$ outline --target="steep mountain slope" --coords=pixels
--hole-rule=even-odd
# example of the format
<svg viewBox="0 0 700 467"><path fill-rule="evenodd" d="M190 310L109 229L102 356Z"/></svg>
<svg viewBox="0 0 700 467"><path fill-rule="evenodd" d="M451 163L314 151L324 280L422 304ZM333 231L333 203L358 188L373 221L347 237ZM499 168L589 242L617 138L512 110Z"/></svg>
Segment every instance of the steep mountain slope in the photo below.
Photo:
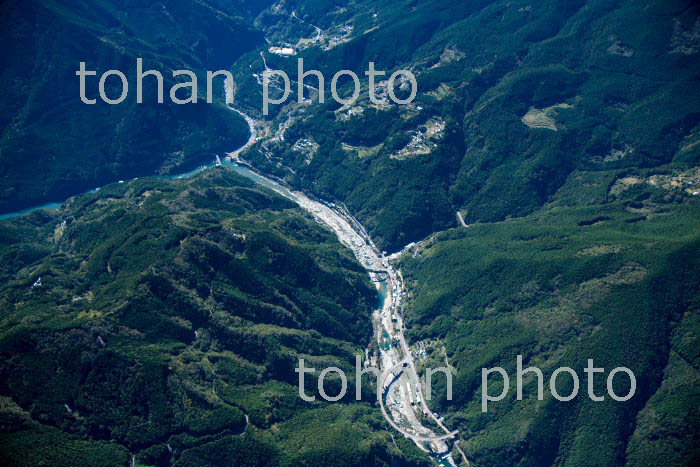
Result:
<svg viewBox="0 0 700 467"><path fill-rule="evenodd" d="M433 407L460 431L461 445L475 465L694 465L700 462L698 395L700 170L700 7L693 0L469 0L387 0L177 1L162 3L69 0L2 3L3 40L9 44L0 77L11 98L2 100L3 136L0 157L0 211L89 188L102 181L190 166L241 145L247 130L239 118L219 104L175 108L153 105L96 106L89 112L79 103L74 63L86 58L97 69L131 69L138 55L157 68L234 68L238 106L257 119L256 143L241 156L261 170L328 201L343 202L384 250L396 251L416 241L397 261L407 281L406 334L421 367L451 365L455 371L454 401L446 401L441 379L435 383ZM429 461L408 441L395 435L372 406L344 401L335 405L303 403L296 392L294 366L300 356L317 367L338 366L351 375L354 356L368 341L374 292L352 255L292 204L218 168L190 182L139 180L73 199L59 213L38 213L0 225L0 420L0 452L15 465L90 463L125 465L133 454L144 465L426 465ZM266 67L285 70L292 78L294 100L297 56L329 78L340 69L353 69L363 80L368 61L388 72L409 68L418 78L418 96L410 106L372 104L364 84L359 102L343 107L332 101L275 106L269 119L261 117L261 74ZM637 377L637 393L629 402L590 401L583 370L589 357L599 368L630 367ZM503 366L511 377L511 392L481 412L481 368ZM574 367L581 380L578 399L555 401L547 384L558 366ZM544 370L545 399L538 402L534 378L526 379L522 402L515 399L516 355ZM271 46L294 47L298 55L286 58L269 51ZM607 394L605 377L597 374L593 393ZM628 388L620 378L613 387L621 395ZM562 374L560 394L573 388ZM338 389L338 380L326 379L330 393Z"/></svg>
<svg viewBox="0 0 700 467"><path fill-rule="evenodd" d="M213 154L234 148L245 141L247 130L242 119L221 106L206 103L175 105L169 101L169 89L174 83L171 70L191 69L200 75L202 98L206 90L203 71L229 67L239 56L263 42L261 34L252 29L251 17L263 3L250 7L251 2L236 2L179 0L171 2L70 0L57 2L45 0L13 1L0 4L0 39L3 44L0 79L4 91L0 109L0 212L12 211L48 200L60 200L88 189L126 177L187 170L213 158ZM110 69L122 71L129 81L130 90L126 101L118 105L107 105L97 97L98 104L88 106L80 101L79 81L75 73L82 60L99 75L87 78L88 97L96 97L99 76ZM136 60L139 56L144 59L144 69L158 69L165 77L165 104L157 104L154 77L145 78L144 104L136 104ZM119 95L118 78L112 77L105 93L113 98ZM36 177L37 167L41 167L42 177Z"/></svg>
<svg viewBox="0 0 700 467"><path fill-rule="evenodd" d="M132 452L143 465L312 465L324 458L344 458L344 465L389 465L394 462L421 466L426 460L409 461L389 440L380 412L364 403L352 403L354 389L345 404L306 403L298 396L296 367L299 358L306 359L308 366L345 368L353 388L355 354L361 353L371 335L370 313L378 298L363 269L337 239L289 202L224 169L212 169L190 181L142 180L105 187L98 193L72 199L61 211L37 213L0 225L2 241L1 264L0 392L2 396L0 437L3 465L71 465L126 465ZM325 384L328 394L338 393L340 380L328 377ZM316 392L316 380L309 376L307 394ZM404 443L404 451L415 457L415 447ZM368 400L372 400L371 383L366 381Z"/></svg>
<svg viewBox="0 0 700 467"><path fill-rule="evenodd" d="M401 264L413 299L406 311L410 338L417 356L427 349L424 365L436 367L448 360L457 372L454 401L437 400L434 408L461 432L462 445L476 465L691 465L698 462L697 347L698 254L700 163L700 8L693 2L558 1L544 2L424 2L286 2L257 18L273 43L296 47L307 69L321 69L327 78L345 67L362 76L370 60L383 70L410 69L417 75L420 93L412 106L371 104L363 87L360 99L353 107L330 102L277 107L267 139L242 156L256 165L324 198L342 200L387 250L398 250L409 242L429 238L403 255ZM587 358L608 369L627 365L637 376L637 395L628 403L590 401L582 378L580 398L568 403L555 401L547 389L545 401L536 401L534 379L526 380L525 401L514 400L515 364L518 353L545 372L545 388L555 367L570 366L583 378ZM485 414L481 413L480 369L501 366L511 374L511 394ZM296 59L263 53L267 66L296 76ZM253 80L238 97L254 112L262 98ZM257 54L244 55L235 70L262 72L263 62ZM605 377L595 382L595 394L606 393ZM458 213L471 227L457 229ZM315 40L313 25L323 30Z"/></svg>
<svg viewBox="0 0 700 467"><path fill-rule="evenodd" d="M413 343L425 342L430 350L426 366L441 364L446 356L456 371L453 401L438 400L439 411L448 413L448 421L460 428L465 448L477 465L694 465L700 458L697 441L700 416L698 409L698 301L700 297L700 203L696 201L674 202L666 189L646 185L623 191L603 205L577 206L553 205L525 218L450 230L423 244L401 264L415 296L408 315ZM510 376L510 391L504 401L489 404L487 414L482 412L481 368L504 367ZM564 365L576 370L581 383L578 397L568 403L553 399L549 384L553 370ZM632 369L637 380L636 394L627 402L616 402L607 395L606 383L609 372L620 365ZM516 355L523 355L524 366L536 366L544 372L544 401L537 401L537 382L532 373L523 380L524 401L516 400ZM593 393L606 399L596 403L588 397L587 376L584 372L588 358L607 372L595 376ZM557 393L567 396L574 389L569 375L557 378ZM612 388L621 396L630 390L630 381L617 377ZM492 376L488 393L500 394L500 376ZM589 195L606 186L604 178L590 184Z"/></svg>
<svg viewBox="0 0 700 467"><path fill-rule="evenodd" d="M320 69L325 73L327 94L331 75L341 69L351 69L363 77L370 60L387 73L402 68L411 69L417 77L419 94L411 106L369 104L365 89L353 108L341 108L327 96L327 105L300 106L291 122L287 111L277 118L287 126L282 140L272 142L251 157L256 164L322 196L344 200L389 251L456 224L455 211L460 210L467 222L500 220L529 213L546 203L575 170L602 171L617 168L655 167L671 163L681 167L699 164L700 83L700 8L693 1L611 1L492 1L454 2L429 0L394 2L377 1L355 2L344 8L300 9L295 15L314 25L334 20L316 46L297 42L302 23L278 11L265 17L274 38L283 41L285 30L305 61L305 69ZM296 59L267 54L268 65L296 76ZM248 85L239 98L259 110L259 94L250 94L258 88ZM260 56L244 56L238 69L242 76L246 67L262 67ZM316 143L311 157L297 145L302 140ZM278 162L291 168L292 172L278 166Z"/></svg>

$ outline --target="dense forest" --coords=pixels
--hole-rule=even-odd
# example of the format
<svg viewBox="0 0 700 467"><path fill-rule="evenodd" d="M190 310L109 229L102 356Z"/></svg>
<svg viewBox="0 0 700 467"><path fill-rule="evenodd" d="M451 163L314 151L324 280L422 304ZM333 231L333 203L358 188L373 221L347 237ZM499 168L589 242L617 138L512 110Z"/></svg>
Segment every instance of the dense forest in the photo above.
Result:
<svg viewBox="0 0 700 467"><path fill-rule="evenodd" d="M668 166L685 168L697 166L700 129L700 60L700 9L690 1L653 1L641 9L639 2L555 0L545 2L473 1L456 4L450 1L389 2L380 0L358 3L352 17L340 12L336 21L353 25L353 38L326 51L313 47L299 51L306 69L320 69L327 77L344 68L363 76L370 60L381 70L411 69L418 81L418 97L409 105L376 105L369 102L365 88L355 105L342 107L334 101L282 111L276 119L287 124L283 139L271 142L249 157L259 166L325 198L343 200L389 252L456 224L455 211L460 210L467 222L491 222L530 213L547 203L575 170L598 172ZM296 60L269 54L268 65L296 77ZM238 99L259 110L259 87L244 86ZM235 67L242 76L244 67L262 68L262 62L257 54L246 54ZM315 142L312 158L297 145L299 140ZM430 136L425 129L431 127L440 129Z"/></svg>
<svg viewBox="0 0 700 467"><path fill-rule="evenodd" d="M700 302L700 203L674 200L665 189L638 187L607 198L608 203L571 207L562 192L549 207L527 217L457 229L437 235L401 264L414 295L409 315L412 340L432 342L426 366L442 361L442 349L435 342L443 342L451 365L455 366L454 401L445 401L443 389L435 402L459 428L477 465L551 465L561 461L563 465L692 465L698 461L697 435L700 431L697 388L700 383L698 306ZM592 401L587 392L584 371L588 358L607 371L619 366L629 367L636 377L637 391L629 402ZM481 368L503 367L511 376L511 390L504 401L490 404L487 414L481 409ZM554 369L565 366L577 370L582 386L578 397L566 403L553 399L548 382ZM529 376L524 383L525 400L515 399L516 355L522 355L526 366L536 366L545 373L545 401L537 401L537 379ZM585 193L578 184L586 175L578 174L577 195L594 199L607 189L606 177L588 178L590 184ZM594 380L594 394L606 394L606 377L602 374ZM559 393L568 394L573 390L571 379L558 379ZM618 394L626 394L630 385L621 378L614 387ZM495 379L489 392L499 394L500 380Z"/></svg>
<svg viewBox="0 0 700 467"><path fill-rule="evenodd" d="M380 299L364 268L331 231L293 203L220 165L189 179L158 178L185 172L247 144L238 156L261 173L353 215L403 278L406 294L400 310L408 345L420 369L446 365L454 371L453 400L445 400L444 379L437 379L430 407L459 433L459 445L473 466L700 465L700 5L694 0L177 0L162 2L139 0L8 0L0 4L3 97L0 102L0 215L51 201L65 201L61 207L0 221L0 465L278 466L317 465L429 466L438 462L391 428L376 405L372 381L363 386L366 402L306 403L298 395L295 367L300 357L317 368L335 366L354 377L353 363L373 339L372 313ZM231 70L236 84L234 110L223 104L223 88L212 104L157 104L148 85L143 105L132 95L120 106L81 104L76 71L82 60L99 73L118 68L132 78L137 57L164 74L166 91L175 83L171 70ZM568 403L554 399L546 383L558 366L582 371L589 359L607 370L624 366L636 374L637 390L630 402L594 402L583 393ZM482 410L481 368L502 367L513 376L518 355L545 374L545 397L538 401L536 379L525 379L524 400L518 400L513 385L506 398ZM369 61L385 72L376 93L385 98L391 72L409 69L417 78L418 96L407 105L371 102L365 74ZM262 85L265 70L285 71L291 78L289 99L263 116ZM331 76L345 68L361 77L360 99L344 106L329 97ZM319 102L318 79L308 76L301 103L296 79L298 60L325 76L326 102ZM408 83L397 79L392 92L405 98ZM606 378L600 375L592 389L606 394ZM353 82L340 79L340 94L348 96ZM337 391L341 382L328 377L327 392ZM305 391L317 391L311 378Z"/></svg>
<svg viewBox="0 0 700 467"><path fill-rule="evenodd" d="M204 70L226 69L241 55L263 43L263 35L250 24L256 8L239 2L177 0L168 3L79 0L45 1L41 0L13 1L0 4L0 39L4 45L0 78L4 91L0 106L0 213L9 212L48 201L60 201L69 196L121 179L158 173L184 172L214 158L215 154L240 146L246 140L247 128L243 120L220 104L205 104L176 105L166 98L164 104L157 104L154 78L145 78L143 104L135 102L136 58L143 58L145 69L154 69L163 73L166 92L175 83L169 70L184 69L193 70L203 79ZM81 62L99 74L89 80L88 97L96 95L99 76L110 69L123 72L132 85L126 101L118 105L108 105L98 98L96 104L89 106L80 101L79 78L75 75ZM110 96L119 96L119 79L107 81L105 93ZM41 167L42 177L36 177L37 167Z"/></svg>
<svg viewBox="0 0 700 467"><path fill-rule="evenodd" d="M370 313L377 301L376 291L350 252L292 203L221 167L186 181L147 179L107 186L98 193L77 197L57 212L38 212L0 225L0 260L2 323L0 338L0 447L4 465L126 465L134 454L141 465L317 465L324 459L343 459L343 465L428 465L411 444L393 445L380 411L366 403L305 403L298 395L296 367L299 358L316 367L338 366L354 377L354 362L370 338ZM326 391L337 391L338 380L326 379ZM375 400L371 383L366 380L367 401ZM317 391L309 377L308 394Z"/></svg>

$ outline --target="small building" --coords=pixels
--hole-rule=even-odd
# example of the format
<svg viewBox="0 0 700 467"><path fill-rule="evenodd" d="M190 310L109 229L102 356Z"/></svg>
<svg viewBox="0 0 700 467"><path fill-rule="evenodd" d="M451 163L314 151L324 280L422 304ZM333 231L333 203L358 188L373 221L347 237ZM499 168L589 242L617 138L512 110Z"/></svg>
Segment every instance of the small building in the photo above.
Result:
<svg viewBox="0 0 700 467"><path fill-rule="evenodd" d="M294 48L290 47L280 47L272 46L274 47L269 47L268 51L271 53L278 55L287 56L292 56L296 55L296 51Z"/></svg>

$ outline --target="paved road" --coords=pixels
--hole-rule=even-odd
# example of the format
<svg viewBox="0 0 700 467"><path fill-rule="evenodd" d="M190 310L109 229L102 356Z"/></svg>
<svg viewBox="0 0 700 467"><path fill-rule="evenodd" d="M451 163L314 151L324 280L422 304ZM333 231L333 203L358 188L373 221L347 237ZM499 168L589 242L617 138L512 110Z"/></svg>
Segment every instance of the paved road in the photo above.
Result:
<svg viewBox="0 0 700 467"><path fill-rule="evenodd" d="M331 229L343 244L349 247L377 285L385 275L387 290L384 306L374 313L376 342L382 342L386 332L391 342L398 340L399 348L384 349L380 344L378 350L381 370L407 365L398 377L392 379L385 386L380 402L383 415L394 428L415 441L418 446L425 451L440 455L446 455L445 460L456 467L450 448L445 440L454 438L458 431L450 431L428 407L420 384L410 385L408 379L409 373L418 381L415 363L403 333L404 327L401 311L405 288L402 276L378 249L364 227L342 206L315 200L300 192L294 191L278 182L251 170L238 167L239 173L249 171L254 180L294 201ZM242 147L228 155L228 160L241 163L240 154L257 142L256 121L231 105L231 109L244 117L249 126L251 135L247 143ZM419 421L417 414L425 413L444 433L436 433ZM455 442L455 448L463 455ZM392 388L398 382L401 386ZM415 408L411 402L418 402Z"/></svg>

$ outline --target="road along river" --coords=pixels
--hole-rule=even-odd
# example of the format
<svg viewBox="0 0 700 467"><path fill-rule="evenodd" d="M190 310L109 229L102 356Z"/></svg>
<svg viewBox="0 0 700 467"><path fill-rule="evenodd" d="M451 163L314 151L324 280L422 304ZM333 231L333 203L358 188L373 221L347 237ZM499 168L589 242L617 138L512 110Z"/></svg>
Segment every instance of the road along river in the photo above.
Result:
<svg viewBox="0 0 700 467"><path fill-rule="evenodd" d="M402 301L406 296L403 279L400 273L378 249L363 226L353 217L345 207L311 198L261 174L239 156L260 139L255 120L240 110L229 104L230 109L243 117L249 126L250 138L244 146L229 154L223 164L231 167L240 174L249 178L295 202L334 232L341 243L351 249L360 263L365 268L378 289L382 300L380 306L373 314L374 337L377 344L376 353L366 351L368 358L365 364L392 375L382 380L383 384L380 405L384 417L397 430L414 441L419 448L434 456L440 465L458 466L453 457L453 449L459 453L465 465L471 465L460 447L456 431L451 432L427 406L418 378L415 363L403 333ZM420 421L419 416L428 419L436 426L437 433ZM260 52L266 72L270 71L263 52ZM226 101L233 102L228 93L230 88L225 85ZM316 40L320 38L321 30L315 26L318 33ZM293 17L302 20L293 13ZM284 128L286 122L279 126Z"/></svg>
<svg viewBox="0 0 700 467"><path fill-rule="evenodd" d="M448 429L426 404L421 385L412 383L418 380L412 355L403 334L402 300L406 295L402 275L378 249L363 226L351 215L345 207L313 199L257 172L240 158L240 154L257 142L257 133L254 120L243 112L231 107L245 119L250 129L250 137L244 146L227 155L226 160L179 175L167 178L188 178L215 165L221 164L293 201L334 232L342 244L351 249L361 265L365 268L378 289L382 298L381 306L373 313L374 335L377 346L373 355L368 348L366 366L371 366L389 374L383 383L380 405L383 415L394 428L415 442L418 447L432 455L443 465L457 466L453 458L452 447L457 451L468 465L456 439L457 432ZM61 203L52 203L0 216L0 220L23 215L41 208L58 209ZM424 425L418 418L428 419L436 428L431 428Z"/></svg>
<svg viewBox="0 0 700 467"><path fill-rule="evenodd" d="M364 227L342 206L314 199L301 192L293 190L280 182L264 176L240 158L241 154L257 141L257 133L254 120L240 110L230 107L246 119L251 135L245 146L227 155L223 165L295 202L332 230L342 244L351 249L360 263L368 272L372 280L377 286L383 300L379 308L373 313L374 335L377 345L376 354L366 361L366 365L392 374L384 380L380 405L383 415L393 427L415 442L418 447L438 458L441 464L456 466L451 449L447 442L456 438L457 431L450 431L427 406L421 384L410 384L418 380L415 363L403 333L402 301L406 295L402 275L378 249ZM421 417L429 419L436 429L428 428L420 421ZM453 445L466 461L456 441Z"/></svg>

